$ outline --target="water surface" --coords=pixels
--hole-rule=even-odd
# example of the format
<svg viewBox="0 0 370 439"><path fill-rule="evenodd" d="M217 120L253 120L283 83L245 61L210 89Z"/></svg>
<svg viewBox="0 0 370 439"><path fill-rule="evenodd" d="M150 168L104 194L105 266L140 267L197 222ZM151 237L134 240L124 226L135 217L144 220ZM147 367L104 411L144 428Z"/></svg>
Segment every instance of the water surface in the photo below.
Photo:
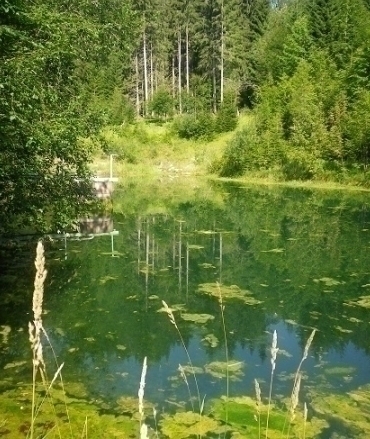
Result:
<svg viewBox="0 0 370 439"><path fill-rule="evenodd" d="M240 365L231 377L229 394L233 396L254 395L254 378L258 379L266 397L271 373L270 350L273 330L277 330L279 351L275 373L274 398L289 396L292 389L292 377L301 358L306 341L313 329L317 329L308 357L303 366L302 400L310 401L318 389L333 394L344 394L370 382L369 306L358 306L359 297L370 295L370 257L369 248L370 216L368 195L351 192L330 192L302 189L259 187L217 183L188 190L157 186L144 191L138 186L127 187L115 194L111 216L116 233L86 238L45 241L48 274L44 303L44 324L60 362L65 362L64 380L83 383L92 399L103 401L107 407L123 395L136 396L144 357L148 359L146 398L156 404L158 411L170 411L181 405L189 407L189 391L178 371L179 364L186 367L188 359L178 332L162 308L162 299L175 310L174 315L183 341L197 370L200 394L208 400L227 394L226 377L217 374L210 363L229 360ZM6 274L0 325L12 328L0 346L0 380L15 372L18 380L29 380L30 367L27 363L12 369L15 362L30 361L26 323L31 318L32 258L27 252L17 270L8 261L4 270ZM202 293L202 285L215 284L248 292L251 304L240 298L223 299L226 339L219 298ZM13 283L22 274L24 295L17 294ZM209 314L208 320L201 323L196 321L199 314ZM190 393L196 393L193 380L189 377ZM331 437L333 426L320 437ZM45 351L51 361L50 349Z"/></svg>

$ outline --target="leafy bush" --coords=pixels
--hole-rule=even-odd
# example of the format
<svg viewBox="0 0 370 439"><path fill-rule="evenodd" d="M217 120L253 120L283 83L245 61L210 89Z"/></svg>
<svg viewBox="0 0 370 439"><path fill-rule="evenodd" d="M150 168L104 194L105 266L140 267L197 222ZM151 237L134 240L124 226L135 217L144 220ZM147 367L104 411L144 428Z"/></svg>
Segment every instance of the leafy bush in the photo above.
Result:
<svg viewBox="0 0 370 439"><path fill-rule="evenodd" d="M152 100L149 104L149 111L160 117L165 117L172 116L174 104L173 98L167 90L163 89L159 89L154 95Z"/></svg>
<svg viewBox="0 0 370 439"><path fill-rule="evenodd" d="M294 150L295 151L290 151L286 154L282 164L282 169L283 175L286 180L307 180L312 179L315 175L315 171L316 165L314 157L313 157L304 151Z"/></svg>
<svg viewBox="0 0 370 439"><path fill-rule="evenodd" d="M174 121L173 128L174 132L181 138L190 139L198 139L202 138L210 140L214 136L215 132L215 125L214 121L212 117L209 113L202 113L198 115L185 115L178 118Z"/></svg>

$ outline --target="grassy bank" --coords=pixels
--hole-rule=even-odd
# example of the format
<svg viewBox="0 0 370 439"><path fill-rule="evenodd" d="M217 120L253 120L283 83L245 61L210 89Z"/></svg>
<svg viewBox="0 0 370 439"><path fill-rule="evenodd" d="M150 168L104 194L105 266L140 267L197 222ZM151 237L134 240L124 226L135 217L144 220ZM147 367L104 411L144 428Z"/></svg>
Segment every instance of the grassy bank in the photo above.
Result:
<svg viewBox="0 0 370 439"><path fill-rule="evenodd" d="M93 146L96 152L92 166L93 173L99 176L109 176L110 166L108 158L108 154L114 154L113 174L126 184L139 180L148 183L160 180L169 181L182 177L186 178L204 176L228 181L232 180L247 184L280 185L296 187L305 187L329 190L359 190L370 191L367 176L362 170L343 170L335 172L325 172L317 178L307 179L286 179L278 166L272 168L256 170L247 170L237 177L220 177L220 170L228 158L227 154L236 138L244 136L249 126L253 125L253 116L249 113L244 113L239 116L237 128L231 132L215 134L210 138L188 139L181 138L174 132L174 122L162 122L156 121L148 122L141 120L132 125L123 126L107 127L102 131L97 145Z"/></svg>
<svg viewBox="0 0 370 439"><path fill-rule="evenodd" d="M99 147L92 166L93 172L98 175L109 175L109 162L106 155L111 153L115 154L114 165L114 176L124 177L126 181L134 180L144 175L147 181L165 175L171 177L182 175L209 175L213 160L220 160L226 147L236 132L247 126L250 116L244 114L239 117L238 126L235 131L215 135L210 138L186 139L178 137L173 130L173 122L160 123L139 121L132 125L120 127L106 127L101 133Z"/></svg>

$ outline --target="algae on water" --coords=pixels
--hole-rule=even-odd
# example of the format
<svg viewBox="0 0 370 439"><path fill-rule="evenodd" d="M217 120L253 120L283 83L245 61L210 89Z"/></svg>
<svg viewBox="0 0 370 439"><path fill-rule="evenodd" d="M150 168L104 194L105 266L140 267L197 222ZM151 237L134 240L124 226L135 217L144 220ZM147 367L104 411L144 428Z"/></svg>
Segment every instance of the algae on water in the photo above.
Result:
<svg viewBox="0 0 370 439"><path fill-rule="evenodd" d="M216 378L221 379L228 377L231 381L240 381L240 379L244 374L243 370L244 366L244 362L240 361L234 361L232 360L228 362L215 361L205 365L205 372Z"/></svg>
<svg viewBox="0 0 370 439"><path fill-rule="evenodd" d="M366 295L364 296L360 296L358 300L346 302L346 303L350 305L354 305L366 308L370 308L370 295Z"/></svg>
<svg viewBox="0 0 370 439"><path fill-rule="evenodd" d="M222 300L226 300L235 299L243 301L244 304L251 305L256 305L262 303L262 302L252 297L252 293L248 290L243 290L236 285L231 285L229 286L216 283L206 283L198 285L198 293L205 294L218 299L222 296Z"/></svg>
<svg viewBox="0 0 370 439"><path fill-rule="evenodd" d="M265 430L268 407L266 403L259 406L260 413L258 417L255 399L247 396L243 397L223 397L211 402L210 410L214 418L227 424L233 431L232 438L244 439L251 438L265 437ZM294 422L289 426L289 416L286 411L279 408L272 404L270 408L268 434L268 439L280 439L283 437L288 437L287 433L289 428L289 438L300 438L313 439L319 437L320 433L329 425L324 419L313 417L304 424L303 415L299 409Z"/></svg>
<svg viewBox="0 0 370 439"><path fill-rule="evenodd" d="M206 435L210 433L218 435L226 431L217 420L210 417L191 412L180 412L173 415L169 415L165 414L159 424L164 435L170 439L184 439L194 437L206 437Z"/></svg>
<svg viewBox="0 0 370 439"><path fill-rule="evenodd" d="M182 313L181 316L182 319L186 321L190 321L194 323L203 324L207 323L209 321L214 319L215 318L213 315L207 314L198 314Z"/></svg>
<svg viewBox="0 0 370 439"><path fill-rule="evenodd" d="M218 346L219 342L218 338L213 334L208 334L201 340L208 345L213 348Z"/></svg>
<svg viewBox="0 0 370 439"><path fill-rule="evenodd" d="M342 425L343 430L347 432L347 437L353 437L357 439L368 439L370 436L370 385L365 385L343 395L341 394L315 393L314 388L310 395L312 399L311 404L314 410L322 416L327 417L329 421L334 420L336 424Z"/></svg>

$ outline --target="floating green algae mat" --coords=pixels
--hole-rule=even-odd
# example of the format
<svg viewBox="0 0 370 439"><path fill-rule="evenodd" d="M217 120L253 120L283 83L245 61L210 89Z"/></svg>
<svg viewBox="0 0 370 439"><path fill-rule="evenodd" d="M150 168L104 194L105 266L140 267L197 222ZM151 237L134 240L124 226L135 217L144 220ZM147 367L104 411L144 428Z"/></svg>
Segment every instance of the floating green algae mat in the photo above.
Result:
<svg viewBox="0 0 370 439"><path fill-rule="evenodd" d="M234 432L231 437L237 439L266 437L266 425L268 408L267 404L260 406L260 416L258 415L256 402L252 397L245 397L223 398L211 401L209 410L214 418L223 422ZM293 423L289 422L289 413L276 407L272 403L270 410L268 429L268 439L295 438L317 438L322 430L328 426L327 422L323 419L313 418L304 423L302 414L298 411Z"/></svg>
<svg viewBox="0 0 370 439"><path fill-rule="evenodd" d="M237 299L243 301L244 304L249 305L255 305L263 303L253 297L251 292L247 290L243 290L236 285L231 285L229 286L216 283L206 283L198 285L198 293L205 294L220 299L222 296L222 300Z"/></svg>
<svg viewBox="0 0 370 439"><path fill-rule="evenodd" d="M350 305L354 305L366 308L370 308L370 295L365 295L367 296L360 296L358 300L346 302L347 303Z"/></svg>
<svg viewBox="0 0 370 439"><path fill-rule="evenodd" d="M227 378L233 381L239 381L244 374L243 369L245 364L241 361L232 361L227 362L215 361L205 365L205 372L216 378L222 379L223 378Z"/></svg>
<svg viewBox="0 0 370 439"><path fill-rule="evenodd" d="M35 438L47 437L49 439L76 437L85 437L83 433L88 431L87 437L95 439L128 438L138 436L138 422L130 417L119 414L101 414L101 407L85 399L71 396L75 393L86 395L79 383L72 384L67 387L72 392L66 394L60 389L51 389L48 397L44 398L45 394L40 386L37 392L37 404L39 408L35 422L34 433ZM32 387L28 386L4 392L0 396L0 436L9 439L17 439L27 436L31 425L31 413Z"/></svg>
<svg viewBox="0 0 370 439"><path fill-rule="evenodd" d="M225 432L225 428L216 420L210 417L191 412L180 412L173 415L164 415L163 419L159 423L164 436L171 439L183 439L195 437L206 437L210 434L215 435L219 435Z"/></svg>
<svg viewBox="0 0 370 439"><path fill-rule="evenodd" d="M311 404L315 412L342 425L343 431L347 431L347 437L354 437L357 439L368 439L370 436L370 385L366 385L344 394L338 394L316 393L314 389L310 393L312 400Z"/></svg>
<svg viewBox="0 0 370 439"><path fill-rule="evenodd" d="M219 343L219 342L218 338L213 334L207 334L202 340L204 343L211 347L217 347Z"/></svg>
<svg viewBox="0 0 370 439"><path fill-rule="evenodd" d="M186 321L190 321L194 323L203 324L204 324L211 320L213 320L216 318L212 315L206 314L197 314L183 313L182 315L181 313L181 318Z"/></svg>

